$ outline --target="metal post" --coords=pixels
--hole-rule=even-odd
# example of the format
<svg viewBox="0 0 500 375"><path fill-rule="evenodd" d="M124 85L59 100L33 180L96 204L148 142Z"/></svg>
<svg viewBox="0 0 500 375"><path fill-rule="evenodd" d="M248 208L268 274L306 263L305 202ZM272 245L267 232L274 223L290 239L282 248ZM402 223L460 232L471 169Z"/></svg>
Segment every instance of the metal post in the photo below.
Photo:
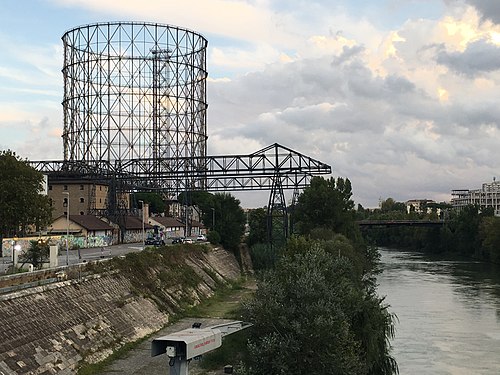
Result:
<svg viewBox="0 0 500 375"><path fill-rule="evenodd" d="M189 373L189 363L187 360L183 359L171 359L169 362L170 371L169 374L172 375L188 375Z"/></svg>
<svg viewBox="0 0 500 375"><path fill-rule="evenodd" d="M68 192L63 192L64 195L67 195L67 206L66 204L67 212L67 222L66 248L66 264L68 267L69 263L69 229L70 221L69 223L70 213L70 193Z"/></svg>
<svg viewBox="0 0 500 375"><path fill-rule="evenodd" d="M212 229L215 230L215 208L211 208L212 212Z"/></svg>
<svg viewBox="0 0 500 375"><path fill-rule="evenodd" d="M139 203L141 203L141 214L142 220L141 218L142 226L142 244L143 250L145 247L145 235L144 218L144 202L143 200L139 200Z"/></svg>

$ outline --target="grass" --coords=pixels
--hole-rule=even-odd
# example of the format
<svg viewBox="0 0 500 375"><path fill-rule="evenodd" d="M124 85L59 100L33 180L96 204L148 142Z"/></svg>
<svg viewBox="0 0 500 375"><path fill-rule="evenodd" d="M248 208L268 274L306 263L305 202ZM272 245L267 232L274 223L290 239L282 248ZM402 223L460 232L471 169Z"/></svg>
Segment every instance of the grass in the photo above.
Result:
<svg viewBox="0 0 500 375"><path fill-rule="evenodd" d="M252 291L250 286L254 280L246 280L242 279L219 289L215 293L212 297L203 301L198 305L187 309L172 316L169 325L174 323L185 317L199 317L214 318L239 319L239 308L241 300L251 295ZM204 356L202 363L203 368L213 369L224 365L224 362L237 357L243 352L246 345L246 335L238 333L227 337L225 340L226 345L215 351L209 356ZM102 374L109 365L114 361L118 359L123 358L132 350L139 346L143 342L151 338L155 333L154 333L134 342L128 343L116 350L107 358L103 361L93 364L83 363L82 367L78 370L78 375L93 375Z"/></svg>
<svg viewBox="0 0 500 375"><path fill-rule="evenodd" d="M245 280L241 280L222 288L218 289L212 297L203 301L198 305L187 309L182 315L186 317L196 317L238 319L239 315L238 312L240 301L251 294L251 290L245 284Z"/></svg>

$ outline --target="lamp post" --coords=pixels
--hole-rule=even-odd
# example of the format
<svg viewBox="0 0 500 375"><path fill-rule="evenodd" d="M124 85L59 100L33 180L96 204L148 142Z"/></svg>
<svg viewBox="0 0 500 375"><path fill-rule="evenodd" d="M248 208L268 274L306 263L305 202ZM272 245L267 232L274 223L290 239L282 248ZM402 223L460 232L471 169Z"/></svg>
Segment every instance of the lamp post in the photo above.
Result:
<svg viewBox="0 0 500 375"><path fill-rule="evenodd" d="M145 237L144 220L144 202L143 200L139 200L139 203L141 203L141 214L142 220L141 218L142 228L142 242L143 250L145 247Z"/></svg>
<svg viewBox="0 0 500 375"><path fill-rule="evenodd" d="M215 230L215 208L211 208L212 212L212 230Z"/></svg>
<svg viewBox="0 0 500 375"><path fill-rule="evenodd" d="M12 270L13 274L15 272L16 260L16 252L19 248L19 245L17 244L18 238L17 236L14 236L12 244Z"/></svg>
<svg viewBox="0 0 500 375"><path fill-rule="evenodd" d="M65 191L65 192L62 193L65 195L67 195L66 208L67 209L66 216L67 221L66 236L66 264L68 267L69 263L69 219L70 213L69 215L70 209L70 193Z"/></svg>

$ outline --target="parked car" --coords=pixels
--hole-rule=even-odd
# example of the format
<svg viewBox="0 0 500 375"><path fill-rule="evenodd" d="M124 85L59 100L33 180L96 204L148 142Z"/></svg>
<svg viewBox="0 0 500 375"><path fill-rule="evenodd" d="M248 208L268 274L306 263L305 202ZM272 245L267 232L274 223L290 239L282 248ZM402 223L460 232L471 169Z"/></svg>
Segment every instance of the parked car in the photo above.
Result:
<svg viewBox="0 0 500 375"><path fill-rule="evenodd" d="M184 239L183 243L186 243L193 244L194 242L192 238L187 238L185 239Z"/></svg>
<svg viewBox="0 0 500 375"><path fill-rule="evenodd" d="M145 245L161 246L165 245L165 244L164 240L158 237L147 237L145 241Z"/></svg>
<svg viewBox="0 0 500 375"><path fill-rule="evenodd" d="M205 235L201 234L197 236L197 241L207 241L207 237Z"/></svg>
<svg viewBox="0 0 500 375"><path fill-rule="evenodd" d="M176 237L172 239L172 244L180 244L184 242L184 238L182 237Z"/></svg>

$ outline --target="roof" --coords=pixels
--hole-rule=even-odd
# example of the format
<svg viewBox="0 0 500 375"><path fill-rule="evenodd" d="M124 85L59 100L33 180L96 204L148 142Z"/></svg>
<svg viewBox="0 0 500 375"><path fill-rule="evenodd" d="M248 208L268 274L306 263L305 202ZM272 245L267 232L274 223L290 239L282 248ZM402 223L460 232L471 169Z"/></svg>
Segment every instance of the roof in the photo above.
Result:
<svg viewBox="0 0 500 375"><path fill-rule="evenodd" d="M147 223L143 224L140 218L135 216L124 216L123 219L124 226L126 230L138 230L142 229L144 224L144 229L151 229L154 227L153 226Z"/></svg>
<svg viewBox="0 0 500 375"><path fill-rule="evenodd" d="M75 223L87 230L112 230L113 228L112 226L95 216L91 215L70 215L70 220Z"/></svg>
<svg viewBox="0 0 500 375"><path fill-rule="evenodd" d="M166 228L177 227L183 227L184 225L181 221L176 218L172 217L151 217L150 219L160 224Z"/></svg>

